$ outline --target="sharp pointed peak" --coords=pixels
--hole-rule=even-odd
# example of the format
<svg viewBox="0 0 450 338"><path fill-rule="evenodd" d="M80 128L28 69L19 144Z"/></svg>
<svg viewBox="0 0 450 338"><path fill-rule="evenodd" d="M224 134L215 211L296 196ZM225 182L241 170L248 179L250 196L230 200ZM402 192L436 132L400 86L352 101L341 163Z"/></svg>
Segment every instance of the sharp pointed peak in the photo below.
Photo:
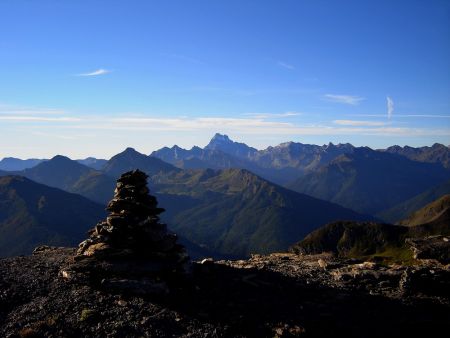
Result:
<svg viewBox="0 0 450 338"><path fill-rule="evenodd" d="M139 152L134 148L132 147L127 147L125 150L118 154L116 155L141 155L146 156L146 155Z"/></svg>
<svg viewBox="0 0 450 338"><path fill-rule="evenodd" d="M211 141L222 141L233 142L229 137L228 135L224 134L217 133L212 137Z"/></svg>

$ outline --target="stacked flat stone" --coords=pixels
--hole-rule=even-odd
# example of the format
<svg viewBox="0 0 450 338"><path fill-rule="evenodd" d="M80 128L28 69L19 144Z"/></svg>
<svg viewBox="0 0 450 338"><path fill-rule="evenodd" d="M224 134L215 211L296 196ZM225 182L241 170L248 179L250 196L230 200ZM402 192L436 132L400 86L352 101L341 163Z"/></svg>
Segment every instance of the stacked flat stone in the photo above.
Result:
<svg viewBox="0 0 450 338"><path fill-rule="evenodd" d="M110 215L89 231L90 237L81 243L74 258L76 263L71 266L71 270L82 271L90 270L100 278L126 276L130 278L138 276L159 276L176 273L186 273L189 269L190 261L184 247L177 243L177 236L167 231L167 226L160 222L159 215L164 209L158 208L156 198L150 194L147 185L147 175L138 169L124 173L117 181L114 197L107 206Z"/></svg>

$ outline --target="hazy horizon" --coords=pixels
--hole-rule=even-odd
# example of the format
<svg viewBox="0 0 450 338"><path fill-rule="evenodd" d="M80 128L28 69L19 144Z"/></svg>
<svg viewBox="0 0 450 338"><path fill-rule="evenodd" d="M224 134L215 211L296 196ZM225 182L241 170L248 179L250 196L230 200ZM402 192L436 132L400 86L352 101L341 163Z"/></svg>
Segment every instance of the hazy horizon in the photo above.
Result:
<svg viewBox="0 0 450 338"><path fill-rule="evenodd" d="M101 159L109 159L115 155L122 152L128 148L133 148L138 152L146 155L150 155L154 151L158 150L164 147L172 148L174 146L178 146L181 148L189 150L193 147L196 146L203 148L206 146L214 135L211 135L207 142L203 144L194 144L191 146L185 147L178 144L165 145L156 149L146 150L139 149L131 145L126 146L123 148L115 150L110 154L102 155L103 154L97 155L89 154L78 156L71 155L67 153L56 153L42 156L38 156L22 157L11 155L7 155L3 156L0 152L0 160L4 158L16 158L24 160L27 159L50 159L58 155L66 156L73 160L80 159L84 159L90 157ZM289 140L275 144L271 144L265 147L255 147L249 144L244 141L237 140L229 135L225 134L217 133L218 134L225 135L229 137L231 141L236 142L243 143L258 150L263 150L269 147L273 147L278 146L284 143L294 142ZM353 144L349 142L327 142L329 143L318 144L314 144L320 146L326 146L331 143L335 145L349 143L356 147L368 147L374 150L385 149L388 147L380 148L370 147L366 145L359 145ZM434 143L429 145L417 146L420 147L424 147L426 146L431 147ZM314 143L307 143L299 142L305 144L312 144ZM445 146L450 147L450 145L442 144ZM393 144L389 146L399 145L397 144Z"/></svg>

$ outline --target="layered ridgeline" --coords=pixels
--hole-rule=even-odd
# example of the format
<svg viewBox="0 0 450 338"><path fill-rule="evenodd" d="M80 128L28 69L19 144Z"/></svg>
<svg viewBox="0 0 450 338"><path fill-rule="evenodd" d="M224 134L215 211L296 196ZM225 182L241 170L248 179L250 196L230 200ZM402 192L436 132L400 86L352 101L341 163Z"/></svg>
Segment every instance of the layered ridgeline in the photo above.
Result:
<svg viewBox="0 0 450 338"><path fill-rule="evenodd" d="M130 148L112 158L105 166L102 172L93 170L67 158L59 156L23 172L27 176L46 184L56 186L106 204L111 199L117 173L137 167L149 174L149 184L167 211L162 217L172 229L188 240L198 245L208 252L230 256L245 256L250 254L284 250L314 229L330 221L341 219L359 220L372 219L339 206L284 189L245 170L236 169L222 170L201 169L197 170L181 170L156 158L148 157Z"/></svg>
<svg viewBox="0 0 450 338"><path fill-rule="evenodd" d="M61 190L36 183L24 177L12 176L0 177L0 256L11 256L21 254L30 254L35 247L43 244L61 246L74 246L81 240L88 229L105 215L104 206L91 201L79 195L68 193Z"/></svg>
<svg viewBox="0 0 450 338"><path fill-rule="evenodd" d="M103 159L99 159L92 157L87 157L89 158L82 159L78 159L77 162L84 165L94 169L99 170L103 169L103 168L107 162L107 160Z"/></svg>
<svg viewBox="0 0 450 338"><path fill-rule="evenodd" d="M289 186L293 190L335 203L362 213L377 215L388 209L417 195L432 187L443 183L450 179L450 171L439 164L413 161L399 155L376 151L366 148L355 148L353 153L342 155L316 171L306 175Z"/></svg>
<svg viewBox="0 0 450 338"><path fill-rule="evenodd" d="M114 178L106 175L102 172L81 164L77 161L69 159L68 157L57 155L51 159L39 164L34 167L17 172L17 174L28 178L36 182L44 184L51 187L55 187L66 191L79 194L96 202L104 204L110 199L115 183Z"/></svg>
<svg viewBox="0 0 450 338"><path fill-rule="evenodd" d="M18 171L33 167L44 161L43 159L26 159L24 160L12 157L6 157L1 160L0 161L0 170L9 171Z"/></svg>
<svg viewBox="0 0 450 338"><path fill-rule="evenodd" d="M105 165L103 169L104 173L112 177L117 178L125 172L138 168L151 176L160 172L179 171L179 169L170 164L163 161L157 158L147 156L138 152L132 148L127 148L122 152L112 157Z"/></svg>
<svg viewBox="0 0 450 338"><path fill-rule="evenodd" d="M305 173L316 169L332 160L338 156L353 151L353 146L349 144L342 144L336 145L330 144L321 146L291 142L286 142L274 147L269 147L264 150L258 150L241 143L232 141L227 135L216 134L203 149L196 146L189 150L181 148L175 145L171 148L165 147L152 153L150 156L159 158L180 168L194 169L207 168L218 169L237 168L246 169L264 178L281 185L289 183L300 177Z"/></svg>
<svg viewBox="0 0 450 338"><path fill-rule="evenodd" d="M397 205L378 214L378 217L391 223L395 223L407 218L410 214L445 195L450 193L450 180L445 182L423 192Z"/></svg>
<svg viewBox="0 0 450 338"><path fill-rule="evenodd" d="M438 163L442 164L445 168L450 168L450 147L437 143L430 147L429 146L414 148L415 147L406 146L402 147L398 146L392 146L384 150L389 153L396 154L403 156L415 161L431 163Z"/></svg>
<svg viewBox="0 0 450 338"><path fill-rule="evenodd" d="M27 159L23 160L18 158L10 157L4 157L0 162L0 170L11 171L19 171L27 169L32 168L45 161L48 159ZM89 158L76 160L79 163L98 170L102 169L107 160L101 159L97 159L93 157L87 157Z"/></svg>
<svg viewBox="0 0 450 338"><path fill-rule="evenodd" d="M330 219L325 219L319 208L305 207L304 199L296 198L304 193L339 204L364 214L375 214L380 218L394 222L405 217L405 208L394 219L385 216L387 211L399 205L450 178L449 171L439 163L424 163L385 151L374 151L367 148L356 148L349 144L316 146L290 142L262 150L257 150L242 143L234 142L224 135L217 134L205 148L195 147L188 151L178 147L164 148L148 156L128 148L105 163L100 160L97 170L62 156L58 156L17 173L37 182L78 194L105 205L111 198L116 178L123 172L139 168L150 176L149 184L168 211L163 217L174 228L180 228L180 233L204 248L229 255L280 250L300 239L305 234L326 222L337 220L370 219L354 213L350 216L347 211L330 213ZM301 194L295 194L274 184L268 181L286 182L303 175L292 186ZM273 202L270 193L272 189L285 199L298 201L288 203L292 208ZM256 181L267 187L267 193L250 194ZM265 206L275 204L258 218L252 207ZM270 229L270 224L279 229L279 233ZM235 169L227 170L222 168L245 168L251 171ZM239 184L232 183L236 176L240 178ZM233 243L242 238L244 245ZM234 187L232 192L222 187ZM187 223L182 224L181 219L188 219ZM313 199L319 205L324 202ZM246 180L249 175L255 178ZM392 218L395 212L389 212ZM267 182L262 177L270 178ZM88 160L92 164L96 160ZM185 168L201 168L194 170ZM292 234L299 237L291 238ZM431 200L423 199L426 203Z"/></svg>
<svg viewBox="0 0 450 338"><path fill-rule="evenodd" d="M327 145L320 146L295 142L286 142L275 146L271 146L263 150L258 150L245 144L233 141L226 135L216 134L204 148L196 146L188 150L181 148L176 145L171 148L165 147L153 152L150 156L158 158L179 168L188 169L220 169L237 168L246 169L268 180L281 185L290 185L305 174L313 172L326 165L343 154L351 154L356 148L348 143L335 145L331 143ZM441 144L436 144L431 147L422 147L418 148L393 146L386 149L377 151L401 156L417 162L436 163L441 164L445 167L449 168L450 148ZM21 170L35 166L45 160L37 159L22 160L13 158L5 158L0 163L0 170ZM97 170L102 170L107 163L107 160L90 158L76 160L81 164ZM160 163L152 163L147 159L143 157L139 160L139 166L164 166ZM118 177L121 172L115 172L113 176ZM125 171L132 168L121 168Z"/></svg>
<svg viewBox="0 0 450 338"><path fill-rule="evenodd" d="M397 225L369 222L334 222L314 231L297 244L292 246L290 250L296 253L311 254L326 252L332 252L341 257L383 260L391 262L413 263L413 251L410 244L419 238L424 241L437 239L441 242L440 236L450 236L450 195L446 195L418 210ZM448 260L448 244L444 249L444 255ZM448 242L447 238L442 238L443 242Z"/></svg>
<svg viewBox="0 0 450 338"><path fill-rule="evenodd" d="M399 222L399 225L410 226L414 226L418 225L431 223L445 227L446 224L450 228L450 194L447 194L432 202L427 205L419 210L413 212L410 216L403 220Z"/></svg>
<svg viewBox="0 0 450 338"><path fill-rule="evenodd" d="M265 253L284 250L297 238L301 238L314 229L330 221L339 219L354 220L368 219L372 217L361 215L337 205L294 192L271 183L246 170L240 169L217 170L207 169L176 172L151 177L154 185L159 194L176 202L177 208L176 212L171 211L171 203L167 203L167 221L175 231L193 242L223 254L243 256L252 253Z"/></svg>

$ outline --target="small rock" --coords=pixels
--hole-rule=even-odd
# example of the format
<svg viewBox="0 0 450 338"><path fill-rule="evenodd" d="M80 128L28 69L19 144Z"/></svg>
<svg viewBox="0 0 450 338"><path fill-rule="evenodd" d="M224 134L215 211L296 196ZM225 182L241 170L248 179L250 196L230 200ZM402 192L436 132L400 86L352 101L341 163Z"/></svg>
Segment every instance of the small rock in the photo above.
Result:
<svg viewBox="0 0 450 338"><path fill-rule="evenodd" d="M120 306L126 306L128 303L124 300L121 299L117 301L117 304Z"/></svg>
<svg viewBox="0 0 450 338"><path fill-rule="evenodd" d="M71 271L70 273L68 270L61 270L61 272L60 272L62 277L66 279L71 279L72 277Z"/></svg>
<svg viewBox="0 0 450 338"><path fill-rule="evenodd" d="M319 266L325 270L326 269L328 265L327 262L322 259L319 259L318 262Z"/></svg>
<svg viewBox="0 0 450 338"><path fill-rule="evenodd" d="M201 260L200 264L210 264L214 263L214 259L212 258L204 258L206 259Z"/></svg>

